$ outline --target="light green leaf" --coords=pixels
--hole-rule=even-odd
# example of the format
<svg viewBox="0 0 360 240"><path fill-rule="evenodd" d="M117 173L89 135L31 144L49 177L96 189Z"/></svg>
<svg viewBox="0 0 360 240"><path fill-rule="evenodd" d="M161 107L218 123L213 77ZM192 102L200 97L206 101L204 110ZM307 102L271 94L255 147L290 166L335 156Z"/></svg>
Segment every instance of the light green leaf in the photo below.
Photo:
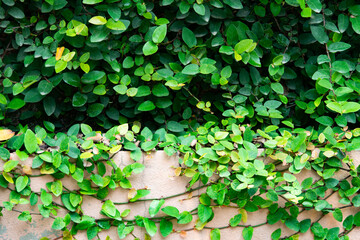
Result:
<svg viewBox="0 0 360 240"><path fill-rule="evenodd" d="M106 27L112 30L126 30L126 27L124 23L120 21L121 20L116 21L111 18L106 22Z"/></svg>
<svg viewBox="0 0 360 240"><path fill-rule="evenodd" d="M88 21L92 24L97 25L103 25L107 23L107 20L102 16L95 16L93 17Z"/></svg>
<svg viewBox="0 0 360 240"><path fill-rule="evenodd" d="M155 107L155 106L153 102L149 100L148 100L144 102L139 105L138 110L141 111L150 111L156 108Z"/></svg>
<svg viewBox="0 0 360 240"><path fill-rule="evenodd" d="M142 49L145 56L148 56L153 54L157 52L158 51L158 47L154 42L150 41L149 41L147 42L146 42Z"/></svg>
<svg viewBox="0 0 360 240"><path fill-rule="evenodd" d="M33 130L28 129L25 134L24 143L26 149L30 154L36 151L38 147L37 140L36 136L35 135L32 131Z"/></svg>
<svg viewBox="0 0 360 240"><path fill-rule="evenodd" d="M160 26L155 29L152 35L152 41L155 43L160 43L165 39L167 32L167 28L166 24L164 24Z"/></svg>
<svg viewBox="0 0 360 240"><path fill-rule="evenodd" d="M17 192L21 192L27 185L29 181L29 178L26 176L21 176L17 178L15 183L16 189Z"/></svg>

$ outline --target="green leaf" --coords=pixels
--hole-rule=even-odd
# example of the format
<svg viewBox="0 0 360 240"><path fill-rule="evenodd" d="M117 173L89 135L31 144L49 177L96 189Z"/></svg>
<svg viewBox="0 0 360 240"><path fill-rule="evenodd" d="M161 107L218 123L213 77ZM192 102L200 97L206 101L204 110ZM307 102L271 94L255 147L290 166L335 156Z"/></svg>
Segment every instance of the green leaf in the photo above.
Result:
<svg viewBox="0 0 360 240"><path fill-rule="evenodd" d="M325 29L324 27L320 25L316 26L311 24L310 29L313 36L319 43L324 44L328 42L329 40L329 38L325 31ZM312 0L315 1L317 0Z"/></svg>
<svg viewBox="0 0 360 240"><path fill-rule="evenodd" d="M7 108L15 110L17 110L23 107L25 104L24 100L17 98L13 98L7 106Z"/></svg>
<svg viewBox="0 0 360 240"><path fill-rule="evenodd" d="M242 219L242 214L238 214L236 215L232 218L230 219L229 223L231 227L236 227L239 223L240 225L240 223Z"/></svg>
<svg viewBox="0 0 360 240"><path fill-rule="evenodd" d="M301 16L305 18L310 18L312 16L312 12L311 8L304 8L303 10L302 8Z"/></svg>
<svg viewBox="0 0 360 240"><path fill-rule="evenodd" d="M339 14L338 19L338 27L340 32L342 33L346 31L349 25L349 17L343 14Z"/></svg>
<svg viewBox="0 0 360 240"><path fill-rule="evenodd" d="M253 227L249 226L251 227L248 227L244 228L242 232L242 237L243 235L244 240L251 240L253 235Z"/></svg>
<svg viewBox="0 0 360 240"><path fill-rule="evenodd" d="M161 209L161 210L168 215L173 217L178 218L180 215L179 211L176 207L170 206L168 206Z"/></svg>
<svg viewBox="0 0 360 240"><path fill-rule="evenodd" d="M25 18L25 16L24 12L20 9L16 7L12 7L8 10L8 14L17 19L21 19Z"/></svg>
<svg viewBox="0 0 360 240"><path fill-rule="evenodd" d="M198 206L198 214L200 221L204 223L208 221L206 220L209 220L213 214L213 212L211 208L211 207L200 204Z"/></svg>
<svg viewBox="0 0 360 240"><path fill-rule="evenodd" d="M126 28L125 24L121 21L120 20L116 21L111 18L106 22L106 27L112 30L126 30Z"/></svg>
<svg viewBox="0 0 360 240"><path fill-rule="evenodd" d="M21 192L27 185L29 181L29 178L26 176L21 176L17 178L15 183L16 189L17 192Z"/></svg>
<svg viewBox="0 0 360 240"><path fill-rule="evenodd" d="M158 97L162 97L170 95L169 94L169 90L161 83L159 83L155 85L152 90L153 95Z"/></svg>
<svg viewBox="0 0 360 240"><path fill-rule="evenodd" d="M41 95L45 95L49 94L52 90L53 89L53 85L49 82L45 80L41 80L43 81L40 81L38 86L38 90Z"/></svg>
<svg viewBox="0 0 360 240"><path fill-rule="evenodd" d="M160 26L155 29L152 35L152 41L155 43L160 43L165 39L167 32L167 28L166 24L164 24Z"/></svg>
<svg viewBox="0 0 360 240"><path fill-rule="evenodd" d="M143 189L139 189L138 191L137 189L137 193L131 200L130 198L130 202L133 202L140 198L144 197L149 194L150 194L150 190Z"/></svg>
<svg viewBox="0 0 360 240"><path fill-rule="evenodd" d="M189 29L185 27L182 30L182 38L183 40L189 48L191 48L197 45L197 40L194 33Z"/></svg>
<svg viewBox="0 0 360 240"><path fill-rule="evenodd" d="M145 228L147 232L150 236L154 236L155 235L157 231L157 226L156 228L155 222L152 221L147 218L144 218L143 220Z"/></svg>
<svg viewBox="0 0 360 240"><path fill-rule="evenodd" d="M55 72L58 73L64 70L67 66L67 62L62 60L60 60L56 62L55 67Z"/></svg>
<svg viewBox="0 0 360 240"><path fill-rule="evenodd" d="M95 117L99 115L102 111L104 109L104 105L100 103L96 103L89 105L89 106L87 110L87 114L88 112L89 117Z"/></svg>
<svg viewBox="0 0 360 240"><path fill-rule="evenodd" d="M52 228L56 230L60 230L64 228L66 225L63 218L59 217L57 217L54 221L52 225Z"/></svg>
<svg viewBox="0 0 360 240"><path fill-rule="evenodd" d="M100 16L96 16L92 17L89 21L91 24L98 25L103 25L107 23L107 21L104 17Z"/></svg>
<svg viewBox="0 0 360 240"><path fill-rule="evenodd" d="M281 236L281 228L279 228L275 230L271 235L271 239L274 240L278 240Z"/></svg>
<svg viewBox="0 0 360 240"><path fill-rule="evenodd" d="M184 129L183 125L175 121L171 121L167 122L167 127L169 131L176 132L183 132L184 130Z"/></svg>
<svg viewBox="0 0 360 240"><path fill-rule="evenodd" d="M111 200L106 200L104 204L102 206L102 211L108 215L112 217L114 217L116 214L117 209L116 208L114 204Z"/></svg>
<svg viewBox="0 0 360 240"><path fill-rule="evenodd" d="M306 1L308 5L311 9L317 13L320 13L322 9L322 4L321 4L320 0L308 0Z"/></svg>
<svg viewBox="0 0 360 240"><path fill-rule="evenodd" d="M32 131L33 130L28 129L25 134L24 143L26 150L31 154L37 150L38 146L37 139L35 135Z"/></svg>
<svg viewBox="0 0 360 240"><path fill-rule="evenodd" d="M148 100L144 102L139 105L138 110L141 111L150 111L155 109L155 106L153 102L149 100Z"/></svg>
<svg viewBox="0 0 360 240"><path fill-rule="evenodd" d="M210 239L213 240L220 240L220 230L216 228L214 229L212 229L210 233Z"/></svg>
<svg viewBox="0 0 360 240"><path fill-rule="evenodd" d="M187 211L183 211L178 218L178 224L186 224L190 223L193 219L192 214Z"/></svg>
<svg viewBox="0 0 360 240"><path fill-rule="evenodd" d="M50 205L52 202L52 196L49 192L48 194L43 188L41 191L40 199L41 198L42 203L46 206Z"/></svg>
<svg viewBox="0 0 360 240"><path fill-rule="evenodd" d="M359 207L360 205L360 195L357 195L353 197L352 202L355 207Z"/></svg>
<svg viewBox="0 0 360 240"><path fill-rule="evenodd" d="M61 195L63 190L63 186L61 181L60 180L56 180L58 181L53 182L51 186L51 190L56 197L57 195L57 197Z"/></svg>
<svg viewBox="0 0 360 240"><path fill-rule="evenodd" d="M338 221L338 222L342 222L343 220L343 215L341 209L337 208L336 208L333 213L333 215L334 219Z"/></svg>
<svg viewBox="0 0 360 240"><path fill-rule="evenodd" d="M356 16L358 17L350 17L350 22L352 23L352 27L354 31L358 34L360 34L360 16Z"/></svg>
<svg viewBox="0 0 360 240"><path fill-rule="evenodd" d="M162 218L160 222L160 232L163 237L167 237L172 231L173 230L173 226L172 222L169 221L163 218Z"/></svg>
<svg viewBox="0 0 360 240"><path fill-rule="evenodd" d="M75 107L79 107L84 106L87 101L87 95L83 94L79 92L77 92L73 95L72 104Z"/></svg>
<svg viewBox="0 0 360 240"><path fill-rule="evenodd" d="M97 81L105 77L105 72L101 71L90 71L90 72L83 75L81 79L81 82L85 84L93 84Z"/></svg>
<svg viewBox="0 0 360 240"><path fill-rule="evenodd" d="M350 71L349 66L347 63L348 62L342 61L336 61L332 63L332 70L337 72L345 74L349 72Z"/></svg>
<svg viewBox="0 0 360 240"><path fill-rule="evenodd" d="M341 111L344 113L349 113L356 112L360 110L360 104L356 102L346 102L342 107L343 110Z"/></svg>
<svg viewBox="0 0 360 240"><path fill-rule="evenodd" d="M329 45L328 50L331 52L339 52L347 50L352 47L351 46L351 45L347 43L341 42L336 42Z"/></svg>
<svg viewBox="0 0 360 240"><path fill-rule="evenodd" d="M194 11L198 14L202 16L206 15L205 14L205 10L206 10L203 4L200 4L194 3L193 6Z"/></svg>
<svg viewBox="0 0 360 240"><path fill-rule="evenodd" d="M195 64L189 64L191 65L187 65L182 71L183 74L191 75L195 75L199 73L200 72L199 70L199 66Z"/></svg>
<svg viewBox="0 0 360 240"><path fill-rule="evenodd" d="M316 118L316 121L323 125L328 126L334 125L332 124L334 123L333 119L327 116L324 116Z"/></svg>
<svg viewBox="0 0 360 240"><path fill-rule="evenodd" d="M149 213L150 217L154 217L159 211L161 207L165 202L165 200L163 199L159 200L153 200L150 205L149 208Z"/></svg>
<svg viewBox="0 0 360 240"><path fill-rule="evenodd" d="M99 3L100 3L104 0L82 0L83 5L84 4L93 5Z"/></svg>
<svg viewBox="0 0 360 240"><path fill-rule="evenodd" d="M9 172L13 169L18 165L19 161L15 160L10 160L8 161L4 164L3 169L5 172Z"/></svg>
<svg viewBox="0 0 360 240"><path fill-rule="evenodd" d="M236 9L242 9L243 7L243 6L240 0L224 0L223 2L231 7L231 8Z"/></svg>
<svg viewBox="0 0 360 240"><path fill-rule="evenodd" d="M352 227L354 223L354 217L353 215L349 215L343 222L343 226L345 230L350 230Z"/></svg>
<svg viewBox="0 0 360 240"><path fill-rule="evenodd" d="M157 52L158 51L158 47L154 42L150 41L149 41L147 42L146 42L142 49L145 56L148 56L153 54Z"/></svg>
<svg viewBox="0 0 360 240"><path fill-rule="evenodd" d="M251 49L252 48L253 40L251 39L245 39L243 40L242 40L238 43L235 45L235 51L239 54L240 54Z"/></svg>

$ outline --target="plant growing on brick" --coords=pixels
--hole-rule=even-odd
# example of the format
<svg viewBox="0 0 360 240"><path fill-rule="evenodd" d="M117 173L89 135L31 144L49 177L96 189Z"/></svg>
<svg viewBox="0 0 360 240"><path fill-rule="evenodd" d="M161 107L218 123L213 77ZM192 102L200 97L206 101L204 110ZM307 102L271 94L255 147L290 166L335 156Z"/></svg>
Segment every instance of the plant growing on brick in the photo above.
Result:
<svg viewBox="0 0 360 240"><path fill-rule="evenodd" d="M71 239L78 231L86 230L89 239L93 239L101 231L116 226L120 239L131 233L135 227L144 227L150 237L158 231L165 237L173 232L173 221L187 225L196 217L195 229L202 230L214 218L213 208L217 206L236 206L240 212L228 222L211 230L210 239L220 239L222 228L240 227L244 239L249 240L256 232L256 227L281 221L295 234L285 237L279 229L271 234L272 239L299 239L298 234L311 231L316 239L348 239L347 234L360 224L360 215L356 209L360 206L359 189L359 170L346 153L360 148L360 131L357 127L359 119L360 69L359 62L360 6L355 1L287 0L242 1L238 0L175 0L145 1L141 0L23 1L3 0L0 4L0 157L4 164L0 181L0 187L12 189L8 201L2 203L2 208L16 212L18 204L38 205L41 216L54 218L53 228L63 230L65 239ZM132 189L128 177L146 170L138 161L143 153L163 149L169 156L180 152L178 174L189 176L189 192L196 182L201 182L207 191L199 197L199 206L191 211L180 212L174 207L161 207L167 199L150 199L149 218L142 216L127 220L128 211L118 212L115 204L128 204L131 212L131 202L146 201L149 189L134 189L128 203L116 203L106 198L109 192L117 188ZM317 219L298 220L299 212L310 210L321 212L321 216L331 213L336 220L343 223L344 232L337 228L323 228ZM82 214L81 205L84 194L103 200L102 219L95 219ZM39 170L41 175L51 175L55 179L39 192L33 192L30 187L33 169ZM122 169L112 164L112 155L121 150L129 150L134 163ZM269 209L266 222L253 226L246 224L247 212L255 212L262 208ZM64 188L61 180L66 174L79 184L79 191L75 192ZM318 179L307 178L300 183L296 177L305 169L316 172ZM31 169L23 168L20 162L11 158L11 153L22 159L34 157ZM334 207L327 200L329 191L339 195L341 207ZM20 211L19 220L31 221L32 211ZM354 214L343 218L342 209L354 207ZM349 175L342 180L335 177L338 171L346 171ZM60 207L70 212L65 216L55 216ZM105 171L105 163L112 167L112 172ZM61 203L53 201L53 197L61 197ZM159 211L165 213L166 217L157 217ZM285 205L278 204L279 199L286 200ZM273 161L265 161L260 157L267 157ZM216 181L208 179L217 175ZM91 177L83 177L86 171Z"/></svg>

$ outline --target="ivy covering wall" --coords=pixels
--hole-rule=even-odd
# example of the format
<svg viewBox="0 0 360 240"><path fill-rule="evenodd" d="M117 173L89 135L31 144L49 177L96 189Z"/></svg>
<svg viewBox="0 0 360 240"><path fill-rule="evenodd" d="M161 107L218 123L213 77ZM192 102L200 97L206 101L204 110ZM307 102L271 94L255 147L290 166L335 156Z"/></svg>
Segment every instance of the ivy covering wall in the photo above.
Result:
<svg viewBox="0 0 360 240"><path fill-rule="evenodd" d="M88 239L94 239L99 231L116 227L121 240L136 227L145 227L149 238L159 231L170 239L174 221L180 224L188 224L197 217L195 229L200 230L214 217L213 208L217 206L237 206L240 212L224 226L238 228L245 240L251 239L257 226L246 225L246 213L268 208L267 225L280 221L295 233L285 237L278 228L268 239L298 239L300 233L311 231L316 239L348 239L347 234L360 224L359 170L346 153L360 148L359 105L360 93L359 39L360 29L360 5L354 0L331 1L311 0L162 0L158 1L128 0L0 0L0 159L5 163L0 178L0 186L11 190L9 200L1 204L1 211L16 211L18 204L37 205L40 215L54 219L52 227L64 231L64 239L71 239L79 231L87 231ZM81 210L82 196L89 195L104 200L109 192L117 188L129 189L133 193L130 202L145 199L150 190L132 188L129 177L145 169L138 161L143 153L162 149L169 155L180 153L178 174L189 176L189 192L195 183L201 182L207 191L199 197L199 206L191 212L180 212L174 207L163 207L164 199L152 201L149 211L151 217L138 216L134 219L127 219L128 210L120 213L111 200L104 201L101 220L84 215ZM331 215L345 227L324 228L316 219L297 220L299 213L309 210ZM31 169L40 169L42 175L51 175L54 179L39 193L30 189ZM112 163L112 155L121 150L130 151L134 163L122 169ZM79 186L78 192L64 189L60 179L69 174ZM301 182L296 179L304 169L315 171L320 180L308 178ZM10 158L12 151L21 159L33 158L32 168L24 168L21 162ZM333 207L328 201L325 192L339 195L341 207ZM33 212L22 211L18 220L31 221ZM221 239L220 226L211 230L211 239ZM343 219L342 209L353 207L355 213ZM348 172L347 178L338 179L333 176L340 170ZM55 216L59 207L68 210L67 216ZM262 156L273 160L265 163L258 156L258 149L263 149ZM105 163L113 168L110 173L105 171ZM61 197L61 203L54 202L52 197ZM286 171L278 169L279 165L286 166ZM84 172L90 173L90 178L84 178ZM159 212L165 213L165 217L158 217ZM217 180L208 180L215 175Z"/></svg>

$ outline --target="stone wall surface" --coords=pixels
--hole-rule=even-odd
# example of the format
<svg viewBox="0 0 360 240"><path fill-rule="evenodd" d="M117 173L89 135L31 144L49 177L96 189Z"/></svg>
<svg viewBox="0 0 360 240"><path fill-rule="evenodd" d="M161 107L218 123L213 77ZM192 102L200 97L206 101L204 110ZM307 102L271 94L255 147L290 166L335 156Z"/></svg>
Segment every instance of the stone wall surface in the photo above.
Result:
<svg viewBox="0 0 360 240"><path fill-rule="evenodd" d="M158 151L151 154L144 154L140 162L145 165L145 170L141 173L133 176L129 179L135 189L149 188L152 192L144 198L148 199L164 197L179 194L178 196L166 199L164 206L175 206L181 211L190 211L198 206L198 197L206 188L196 190L189 194L180 194L185 192L189 178L182 176L175 176L175 169L179 166L177 156L168 157L163 151ZM61 239L61 232L51 229L53 219L44 218L40 215L34 215L31 223L18 220L19 212L10 212L3 210L4 216L0 217L0 240L32 240L47 237L51 239ZM214 208L215 215L214 219L206 225L210 228L199 231L192 229L198 216L194 215L194 221L185 225L180 225L173 221L175 232L165 239L178 240L188 239L193 240L209 240L211 228L228 227L229 219L238 213L236 208L228 207ZM264 240L271 239L270 234L278 228L282 228L282 236L287 236L295 233L279 222L273 225L268 224L254 228L253 240ZM148 209L151 201L141 201L135 203L116 205L120 212L130 207L131 211L127 219L132 219L137 215L149 217ZM85 196L82 205L84 214L97 218L105 217L100 214L102 202L90 196ZM242 240L242 227L226 228L221 230L221 239L228 240ZM41 188L46 189L45 183L53 180L52 176L31 177L31 190L40 193ZM266 221L267 210L263 209L252 213L248 213L248 220L246 224L258 224ZM110 199L114 202L127 202L129 190L117 189L111 192L106 199ZM133 162L130 158L130 152L119 152L113 158L116 164L122 168ZM327 214L319 221L325 228L340 227L340 232L343 231L342 224L336 221L331 214ZM100 232L99 237L104 240L109 235L112 240L119 239L116 228L114 227L109 230ZM299 220L309 218L314 221L320 218L321 214L315 211L306 211L299 215ZM63 184L69 189L74 190L78 189L76 181L69 177L63 180ZM37 205L31 207L27 205L18 205L14 208L19 211L28 210L34 213L38 213ZM0 188L0 203L8 201L9 189ZM311 176L317 178L311 171L304 170L297 177L300 183L303 179ZM133 235L144 240L145 228L135 227ZM328 201L335 207L339 206L337 195L329 193ZM360 152L350 152L350 156L357 166L360 162ZM355 229L349 233L350 239L360 239L360 229ZM345 220L347 215L356 213L359 209L347 208L343 210ZM81 231L74 237L79 240L87 240L86 231ZM301 240L313 239L313 235L309 231L299 236ZM341 179L348 174L341 170L336 173L336 178ZM21 164L31 166L31 160L21 161ZM67 212L60 208L58 215L63 217ZM152 239L164 239L158 232ZM131 234L125 239L135 239ZM55 202L61 203L60 198L55 198ZM17 159L16 155L12 153L12 159ZM0 171L4 163L0 162ZM33 174L37 174L34 170Z"/></svg>

